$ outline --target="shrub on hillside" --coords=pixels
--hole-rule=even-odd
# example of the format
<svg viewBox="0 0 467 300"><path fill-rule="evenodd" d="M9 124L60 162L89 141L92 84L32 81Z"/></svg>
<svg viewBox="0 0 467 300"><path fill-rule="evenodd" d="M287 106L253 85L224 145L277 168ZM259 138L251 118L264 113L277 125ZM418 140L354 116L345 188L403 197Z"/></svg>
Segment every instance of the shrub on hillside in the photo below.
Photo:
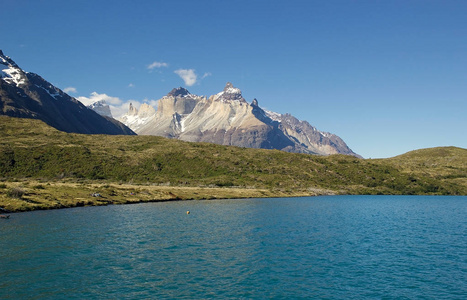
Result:
<svg viewBox="0 0 467 300"><path fill-rule="evenodd" d="M16 198L20 199L24 196L25 192L24 189L17 187L15 188L10 188L12 189L8 190L7 195L8 196L12 198Z"/></svg>

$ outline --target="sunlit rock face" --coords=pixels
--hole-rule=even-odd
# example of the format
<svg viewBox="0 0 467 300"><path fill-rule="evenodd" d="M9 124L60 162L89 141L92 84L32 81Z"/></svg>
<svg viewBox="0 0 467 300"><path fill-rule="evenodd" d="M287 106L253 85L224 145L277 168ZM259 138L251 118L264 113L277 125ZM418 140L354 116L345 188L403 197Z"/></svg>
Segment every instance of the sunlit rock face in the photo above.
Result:
<svg viewBox="0 0 467 300"><path fill-rule="evenodd" d="M165 96L158 100L157 110L149 108L147 104L143 104L138 110L130 104L128 113L119 119L138 134L145 135L154 135L194 142L206 142L252 148L277 149L292 152L327 155L340 153L357 156L338 136L318 130L305 121L301 121L288 114L284 115L263 110L255 99L249 104L243 97L240 89L234 87L231 83L227 83L223 91L209 97L193 95L183 88L174 89Z"/></svg>

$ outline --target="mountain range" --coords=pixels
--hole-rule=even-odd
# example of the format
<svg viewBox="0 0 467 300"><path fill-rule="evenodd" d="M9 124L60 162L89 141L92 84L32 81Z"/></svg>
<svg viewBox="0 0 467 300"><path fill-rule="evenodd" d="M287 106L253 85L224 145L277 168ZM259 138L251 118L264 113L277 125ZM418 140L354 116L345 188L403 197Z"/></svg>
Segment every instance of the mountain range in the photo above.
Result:
<svg viewBox="0 0 467 300"><path fill-rule="evenodd" d="M108 116L103 116L88 108L78 101L50 83L37 74L23 71L10 57L4 55L0 49L0 115L5 115L13 117L38 119L61 131L76 133L91 134L134 135L134 132L120 122Z"/></svg>
<svg viewBox="0 0 467 300"><path fill-rule="evenodd" d="M113 118L109 106L103 101L96 102L87 107L35 73L26 72L0 50L0 114L15 117L39 119L61 131L86 134L138 135L153 135L193 142L205 142L251 148L276 149L290 152L325 155L340 154L359 156L351 150L341 138L336 135L318 130L305 121L301 121L289 114L280 114L262 109L255 98L249 103L243 98L241 90L228 83L222 91L209 97L194 95L182 87L174 89L159 100L157 110L146 103L137 108L130 104L128 112L117 120Z"/></svg>
<svg viewBox="0 0 467 300"><path fill-rule="evenodd" d="M128 112L118 119L139 135L153 135L193 142L206 142L252 148L275 149L291 152L326 155L335 154L344 154L360 157L351 150L341 138L334 134L320 131L305 121L301 121L289 114L281 114L265 110L260 107L256 98L250 104L244 99L240 90L228 82L222 91L209 97L200 96L192 94L186 89L181 87L174 89L165 96L158 100L157 110L147 104L142 104L139 110L130 104Z"/></svg>

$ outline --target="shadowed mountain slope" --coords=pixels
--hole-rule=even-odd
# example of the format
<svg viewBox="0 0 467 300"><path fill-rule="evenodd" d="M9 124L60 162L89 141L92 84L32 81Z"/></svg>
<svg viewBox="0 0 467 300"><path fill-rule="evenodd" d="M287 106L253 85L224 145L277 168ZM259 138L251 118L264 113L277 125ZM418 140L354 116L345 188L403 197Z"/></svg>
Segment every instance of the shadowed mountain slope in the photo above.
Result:
<svg viewBox="0 0 467 300"><path fill-rule="evenodd" d="M0 114L14 117L39 119L59 130L69 132L91 134L134 135L135 133L123 124L113 118L101 116L91 109L89 109L77 100L51 84L40 76L36 74L23 71L12 59L7 56L6 57L0 49Z"/></svg>

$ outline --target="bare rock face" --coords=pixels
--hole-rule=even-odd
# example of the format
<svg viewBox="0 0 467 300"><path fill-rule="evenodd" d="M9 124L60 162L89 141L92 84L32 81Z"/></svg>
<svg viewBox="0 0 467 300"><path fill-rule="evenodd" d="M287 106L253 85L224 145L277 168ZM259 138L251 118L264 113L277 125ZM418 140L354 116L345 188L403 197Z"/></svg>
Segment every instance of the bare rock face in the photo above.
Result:
<svg viewBox="0 0 467 300"><path fill-rule="evenodd" d="M240 89L234 87L231 83L227 83L223 91L208 98L191 94L184 88L174 89L159 100L157 111L144 107L145 114L142 113L143 105L138 112L131 104L128 113L119 120L139 134L146 135L155 135L195 142L206 142L252 148L276 149L291 152L305 153L326 155L339 153L357 156L340 138L332 134L321 132L305 121L301 121L288 114L284 115L262 110L255 98L250 105L243 97Z"/></svg>
<svg viewBox="0 0 467 300"><path fill-rule="evenodd" d="M93 110L99 114L103 116L109 117L112 118L110 107L106 102L105 100L99 100L87 106L89 108Z"/></svg>
<svg viewBox="0 0 467 300"><path fill-rule="evenodd" d="M156 110L151 106L146 103L142 104L139 110L130 103L129 107L129 111L118 120L134 130L140 131L140 128L155 118Z"/></svg>
<svg viewBox="0 0 467 300"><path fill-rule="evenodd" d="M156 112L156 110L151 106L149 104L143 103L140 108L138 112L137 110L137 114L139 118L148 118L153 116Z"/></svg>
<svg viewBox="0 0 467 300"><path fill-rule="evenodd" d="M136 116L138 114L138 110L131 104L133 103L130 103L129 108L129 110L127 114L130 116Z"/></svg>
<svg viewBox="0 0 467 300"><path fill-rule="evenodd" d="M341 138L336 135L318 130L305 121L301 121L289 114L284 114L279 116L280 124L280 129L290 138L298 142L299 145L294 152L302 152L306 153L310 152L330 154L344 154L357 156L345 143Z"/></svg>
<svg viewBox="0 0 467 300"><path fill-rule="evenodd" d="M224 102L235 101L246 102L241 93L241 90L237 88L233 87L232 83L228 82L227 83L223 91L214 96L213 97L214 100Z"/></svg>

